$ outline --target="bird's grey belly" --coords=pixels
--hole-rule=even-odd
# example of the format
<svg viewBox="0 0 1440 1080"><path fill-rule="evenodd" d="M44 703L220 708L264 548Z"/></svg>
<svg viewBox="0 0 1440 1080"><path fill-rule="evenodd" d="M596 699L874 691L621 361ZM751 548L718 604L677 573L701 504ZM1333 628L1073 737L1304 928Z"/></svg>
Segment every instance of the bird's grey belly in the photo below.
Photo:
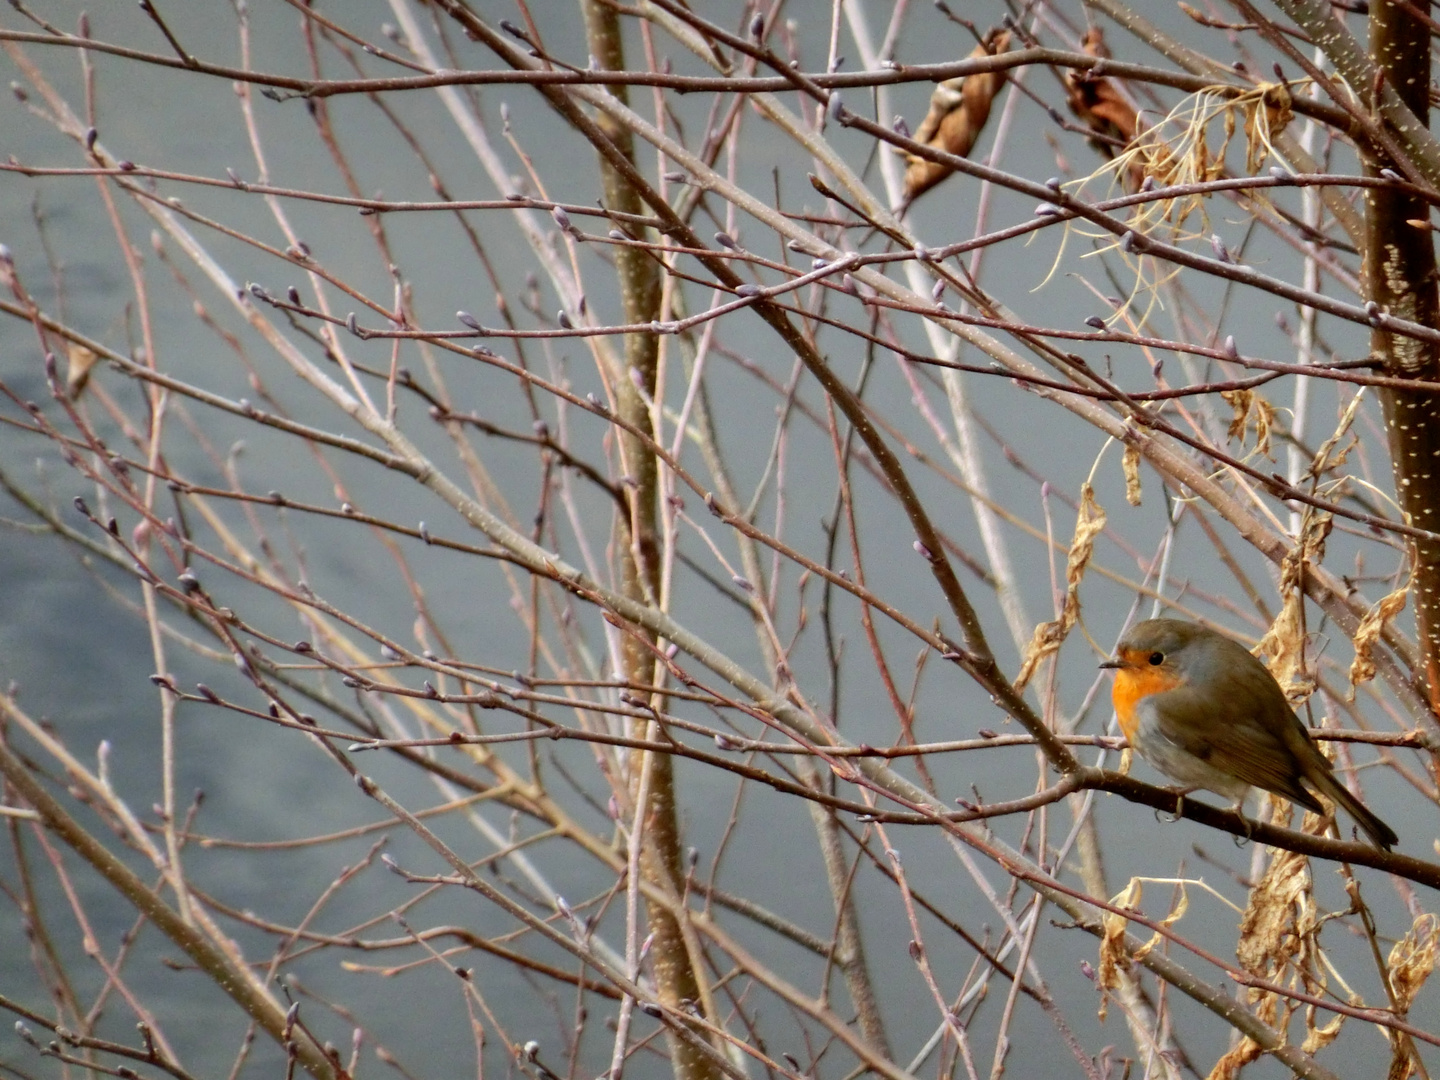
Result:
<svg viewBox="0 0 1440 1080"><path fill-rule="evenodd" d="M1144 759L1174 782L1185 787L1201 788L1215 792L1233 801L1237 806L1244 802L1250 785L1211 765L1203 756L1203 745L1199 754L1189 752L1167 738L1160 728L1153 705L1142 702L1136 707L1140 720L1134 747Z"/></svg>

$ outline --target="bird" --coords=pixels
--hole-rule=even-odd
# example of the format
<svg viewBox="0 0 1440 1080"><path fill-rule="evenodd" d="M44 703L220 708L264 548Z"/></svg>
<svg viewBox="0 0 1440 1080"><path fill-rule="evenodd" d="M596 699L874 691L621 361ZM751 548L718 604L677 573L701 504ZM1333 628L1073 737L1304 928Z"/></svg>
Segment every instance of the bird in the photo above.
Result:
<svg viewBox="0 0 1440 1080"><path fill-rule="evenodd" d="M1119 723L1133 750L1186 792L1206 789L1232 800L1238 814L1252 786L1277 794L1319 815L1325 812L1316 792L1344 808L1376 846L1388 851L1398 842L1398 835L1339 782L1329 761L1316 747L1270 671L1240 643L1217 631L1184 620L1160 618L1137 623L1118 644L1115 657L1099 664L1114 671L1112 698Z"/></svg>

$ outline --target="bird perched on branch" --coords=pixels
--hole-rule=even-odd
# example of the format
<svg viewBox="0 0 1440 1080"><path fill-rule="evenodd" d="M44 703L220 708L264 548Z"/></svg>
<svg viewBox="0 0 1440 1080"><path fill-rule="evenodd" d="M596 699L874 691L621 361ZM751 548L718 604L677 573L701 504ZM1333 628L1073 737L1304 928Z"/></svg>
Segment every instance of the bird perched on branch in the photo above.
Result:
<svg viewBox="0 0 1440 1080"><path fill-rule="evenodd" d="M1329 760L1319 751L1266 666L1235 640L1194 623L1171 619L1152 619L1135 625L1117 647L1116 657L1099 665L1115 671L1112 696L1119 723L1131 746L1147 761L1186 790L1207 789L1232 800L1238 813L1252 786L1283 796L1318 815L1325 812L1316 792L1344 808L1378 847L1388 850L1399 841L1395 832L1339 783Z"/></svg>

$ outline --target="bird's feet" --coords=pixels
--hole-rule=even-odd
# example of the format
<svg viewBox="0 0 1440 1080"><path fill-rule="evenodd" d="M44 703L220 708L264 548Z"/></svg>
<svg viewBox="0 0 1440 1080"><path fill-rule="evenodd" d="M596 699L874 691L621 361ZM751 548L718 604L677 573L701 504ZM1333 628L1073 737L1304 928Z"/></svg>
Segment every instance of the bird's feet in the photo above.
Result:
<svg viewBox="0 0 1440 1080"><path fill-rule="evenodd" d="M1157 808L1155 814L1157 820L1167 824L1179 821L1183 816L1185 796L1199 789L1196 785L1181 787L1168 787L1164 789L1175 795L1175 802L1173 812L1168 816L1161 810Z"/></svg>

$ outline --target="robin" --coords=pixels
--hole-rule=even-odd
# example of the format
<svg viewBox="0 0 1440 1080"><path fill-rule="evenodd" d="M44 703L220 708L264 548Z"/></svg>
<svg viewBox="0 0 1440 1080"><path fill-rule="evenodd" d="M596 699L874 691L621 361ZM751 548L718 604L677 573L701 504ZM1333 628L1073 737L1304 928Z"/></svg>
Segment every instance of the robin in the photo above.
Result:
<svg viewBox="0 0 1440 1080"><path fill-rule="evenodd" d="M1237 641L1196 624L1172 619L1152 619L1135 625L1117 647L1117 657L1099 666L1115 670L1112 697L1119 723L1130 744L1147 761L1186 790L1207 789L1232 800L1239 813L1251 786L1281 795L1319 815L1325 812L1312 790L1343 806L1376 845L1387 850L1399 841L1395 832L1359 801L1337 780L1330 762L1317 749L1270 671Z"/></svg>

